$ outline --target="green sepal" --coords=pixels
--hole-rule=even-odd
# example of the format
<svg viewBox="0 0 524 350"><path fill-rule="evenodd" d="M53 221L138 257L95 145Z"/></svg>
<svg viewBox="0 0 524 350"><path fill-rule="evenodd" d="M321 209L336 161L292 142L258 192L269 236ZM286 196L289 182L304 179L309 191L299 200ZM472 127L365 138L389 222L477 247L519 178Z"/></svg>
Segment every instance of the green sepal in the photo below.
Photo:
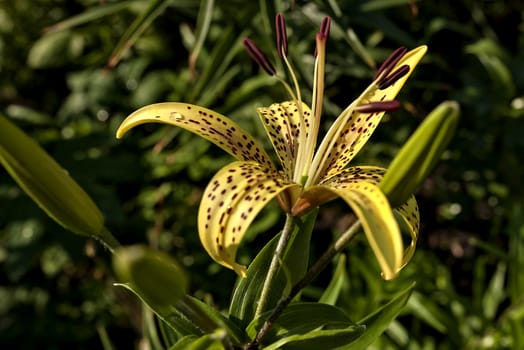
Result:
<svg viewBox="0 0 524 350"><path fill-rule="evenodd" d="M406 202L409 198L418 188L436 164L449 143L457 126L459 117L459 106L457 102L453 101L445 101L435 108L426 118L404 145L398 153L388 168L379 186L386 195L390 203L391 207L395 208Z"/></svg>
<svg viewBox="0 0 524 350"><path fill-rule="evenodd" d="M119 243L104 226L104 219L101 212L89 196L50 155L31 138L4 117L0 115L0 162L23 190L55 221L69 230L79 235L97 238L111 250L117 247Z"/></svg>

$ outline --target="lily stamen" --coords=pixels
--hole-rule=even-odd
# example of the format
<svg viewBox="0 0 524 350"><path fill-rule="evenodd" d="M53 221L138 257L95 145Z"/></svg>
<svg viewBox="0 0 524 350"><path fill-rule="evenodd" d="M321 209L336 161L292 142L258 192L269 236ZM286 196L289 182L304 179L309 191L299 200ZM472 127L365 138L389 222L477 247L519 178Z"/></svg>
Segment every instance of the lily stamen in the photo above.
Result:
<svg viewBox="0 0 524 350"><path fill-rule="evenodd" d="M361 105L355 108L356 111L362 113L388 112L396 110L400 108L401 106L400 102L397 100L393 100L389 101L385 101L373 102L367 104Z"/></svg>
<svg viewBox="0 0 524 350"><path fill-rule="evenodd" d="M245 38L243 41L243 45L245 49L255 62L267 73L271 76L276 75L276 70L264 53L263 53L251 39Z"/></svg>
<svg viewBox="0 0 524 350"><path fill-rule="evenodd" d="M391 74L389 76L385 76L378 84L379 90L383 90L394 84L397 81L408 73L410 69L408 65L402 65L396 70Z"/></svg>
<svg viewBox="0 0 524 350"><path fill-rule="evenodd" d="M280 13L278 13L275 18L276 37L277 47L277 51L280 57L287 56L288 52L288 48L286 28L284 16Z"/></svg>
<svg viewBox="0 0 524 350"><path fill-rule="evenodd" d="M378 69L374 76L373 80L375 80L381 76L387 76L395 66L402 58L407 52L407 48L403 47L400 47L393 52L383 63Z"/></svg>

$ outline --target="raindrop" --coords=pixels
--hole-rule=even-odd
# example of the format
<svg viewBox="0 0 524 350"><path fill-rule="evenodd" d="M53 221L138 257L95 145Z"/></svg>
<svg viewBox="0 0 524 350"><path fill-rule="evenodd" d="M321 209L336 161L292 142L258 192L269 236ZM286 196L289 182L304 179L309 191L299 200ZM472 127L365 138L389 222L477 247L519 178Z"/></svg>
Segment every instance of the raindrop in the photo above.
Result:
<svg viewBox="0 0 524 350"><path fill-rule="evenodd" d="M171 112L169 116L170 121L171 120L178 121L183 121L185 118L181 113L175 112Z"/></svg>

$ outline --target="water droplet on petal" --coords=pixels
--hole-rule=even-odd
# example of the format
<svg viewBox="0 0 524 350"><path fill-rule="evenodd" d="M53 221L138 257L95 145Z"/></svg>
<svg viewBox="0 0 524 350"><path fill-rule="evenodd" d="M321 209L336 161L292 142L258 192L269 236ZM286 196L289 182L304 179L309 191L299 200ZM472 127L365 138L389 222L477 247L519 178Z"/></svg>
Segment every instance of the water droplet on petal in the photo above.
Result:
<svg viewBox="0 0 524 350"><path fill-rule="evenodd" d="M169 116L170 121L171 120L178 121L183 121L185 118L181 113L177 112L171 112Z"/></svg>

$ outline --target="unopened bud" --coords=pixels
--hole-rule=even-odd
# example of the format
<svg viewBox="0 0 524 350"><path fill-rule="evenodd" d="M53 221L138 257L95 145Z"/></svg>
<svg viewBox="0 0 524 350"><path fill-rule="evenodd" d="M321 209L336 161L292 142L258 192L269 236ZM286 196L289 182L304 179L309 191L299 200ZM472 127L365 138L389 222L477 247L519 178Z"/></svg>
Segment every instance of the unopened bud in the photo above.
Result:
<svg viewBox="0 0 524 350"><path fill-rule="evenodd" d="M447 101L442 103L431 112L403 146L388 168L379 186L386 195L390 203L391 207L395 208L406 202L411 195L415 192L427 176L430 173L449 143L453 135L457 125L460 112L458 103L454 101Z"/></svg>
<svg viewBox="0 0 524 350"><path fill-rule="evenodd" d="M119 282L125 284L136 293L149 305L157 312L161 312L168 309L172 306L185 295L188 287L188 280L184 271L176 261L170 256L166 254L141 245L135 245L118 248L113 255L113 268Z"/></svg>
<svg viewBox="0 0 524 350"><path fill-rule="evenodd" d="M69 230L77 234L96 238L105 243L111 250L119 244L116 240L107 230L104 226L104 219L101 212L89 196L49 154L38 145L35 141L4 117L0 115L0 162L23 190L55 221Z"/></svg>

